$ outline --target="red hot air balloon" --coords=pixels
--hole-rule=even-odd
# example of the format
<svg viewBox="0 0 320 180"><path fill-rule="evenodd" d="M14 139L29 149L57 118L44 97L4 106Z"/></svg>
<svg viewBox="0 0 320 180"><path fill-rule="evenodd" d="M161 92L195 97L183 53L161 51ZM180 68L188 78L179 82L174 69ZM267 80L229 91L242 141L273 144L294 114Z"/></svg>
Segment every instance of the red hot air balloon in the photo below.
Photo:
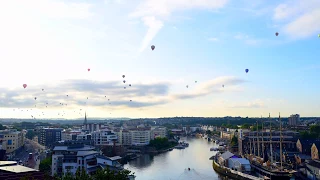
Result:
<svg viewBox="0 0 320 180"><path fill-rule="evenodd" d="M90 68L88 68L88 71L90 71Z"/></svg>
<svg viewBox="0 0 320 180"><path fill-rule="evenodd" d="M153 44L151 47L152 51L156 48L155 47Z"/></svg>
<svg viewBox="0 0 320 180"><path fill-rule="evenodd" d="M26 88L27 86L27 84L23 84L23 87Z"/></svg>

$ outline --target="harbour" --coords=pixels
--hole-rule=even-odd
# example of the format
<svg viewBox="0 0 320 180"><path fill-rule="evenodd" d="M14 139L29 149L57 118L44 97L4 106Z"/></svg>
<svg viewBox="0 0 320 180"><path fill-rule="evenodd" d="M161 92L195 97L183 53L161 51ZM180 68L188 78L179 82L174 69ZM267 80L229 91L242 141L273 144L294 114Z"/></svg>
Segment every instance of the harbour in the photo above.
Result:
<svg viewBox="0 0 320 180"><path fill-rule="evenodd" d="M208 180L222 180L224 176L214 171L212 166L212 162L208 159L216 153L209 150L213 146L218 146L212 142L208 142L207 139L201 138L182 137L180 140L189 143L189 146L183 149L174 149L170 151L156 155L146 154L142 155L142 156L128 162L124 167L135 172L136 178L138 180L191 180L195 179Z"/></svg>

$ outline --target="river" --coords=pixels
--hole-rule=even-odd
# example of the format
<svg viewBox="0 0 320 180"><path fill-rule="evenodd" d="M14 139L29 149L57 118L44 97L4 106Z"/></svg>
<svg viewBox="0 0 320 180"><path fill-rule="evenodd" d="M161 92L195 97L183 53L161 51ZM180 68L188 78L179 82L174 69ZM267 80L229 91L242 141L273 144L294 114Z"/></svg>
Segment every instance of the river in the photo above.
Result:
<svg viewBox="0 0 320 180"><path fill-rule="evenodd" d="M223 179L212 169L212 161L208 159L215 153L209 150L212 147L216 145L202 138L182 138L181 141L189 142L189 147L182 149L177 149L153 156L147 154L129 162L125 166L125 168L135 172L136 180L218 180ZM186 170L190 167L190 171Z"/></svg>

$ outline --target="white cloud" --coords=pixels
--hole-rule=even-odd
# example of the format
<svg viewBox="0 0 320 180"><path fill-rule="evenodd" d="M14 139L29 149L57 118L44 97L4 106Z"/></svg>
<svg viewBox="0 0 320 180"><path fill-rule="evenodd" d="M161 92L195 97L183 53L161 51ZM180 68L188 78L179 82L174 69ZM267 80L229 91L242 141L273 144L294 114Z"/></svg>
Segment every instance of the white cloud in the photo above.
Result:
<svg viewBox="0 0 320 180"><path fill-rule="evenodd" d="M163 23L162 21L167 19L173 12L194 9L216 9L224 7L227 4L228 0L196 0L198 1L190 0L144 0L137 8L133 13L129 14L129 17L134 18L140 18L146 23L146 17L148 22L153 25L147 25L149 29L148 30L145 36L140 50L142 51L150 44L152 40L162 27Z"/></svg>
<svg viewBox="0 0 320 180"><path fill-rule="evenodd" d="M313 0L303 1L297 0L295 1L288 1L288 3L284 3L277 6L274 10L274 17L273 15L274 20L280 21L281 20L286 22L282 27L282 31L287 35L294 39L305 38L309 37L316 34L320 31L320 22L319 24L320 16L320 0Z"/></svg>
<svg viewBox="0 0 320 180"><path fill-rule="evenodd" d="M210 81L199 84L196 88L194 92L192 92L184 94L180 94L172 95L172 99L189 99L208 95L212 93L232 92L240 91L242 90L240 86L239 85L246 82L246 81L236 77L232 76L223 76L214 79Z"/></svg>
<svg viewBox="0 0 320 180"><path fill-rule="evenodd" d="M104 2L107 4L113 3L118 4L124 4L125 2L125 0L105 0Z"/></svg>
<svg viewBox="0 0 320 180"><path fill-rule="evenodd" d="M213 37L208 39L210 41L212 41L215 42L220 40L217 38Z"/></svg>
<svg viewBox="0 0 320 180"><path fill-rule="evenodd" d="M140 49L140 52L142 52L149 44L156 35L161 28L163 27L163 25L162 21L156 20L157 19L153 16L149 17L150 16L146 17L142 17L144 18L142 19L144 23L148 28L148 30L143 40L142 45Z"/></svg>

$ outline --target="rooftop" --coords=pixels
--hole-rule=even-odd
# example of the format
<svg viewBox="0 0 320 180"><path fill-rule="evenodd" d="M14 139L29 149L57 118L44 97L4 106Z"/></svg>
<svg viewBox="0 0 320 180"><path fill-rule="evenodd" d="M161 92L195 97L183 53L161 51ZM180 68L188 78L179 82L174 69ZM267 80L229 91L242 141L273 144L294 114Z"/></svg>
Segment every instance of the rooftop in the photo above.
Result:
<svg viewBox="0 0 320 180"><path fill-rule="evenodd" d="M5 171L7 171L15 173L31 172L37 171L39 170L32 169L24 166L18 165L9 165L7 166L2 166L1 165L0 170Z"/></svg>
<svg viewBox="0 0 320 180"><path fill-rule="evenodd" d="M83 145L85 146L55 146L53 150L54 151L87 151L94 150L95 148L91 146Z"/></svg>
<svg viewBox="0 0 320 180"><path fill-rule="evenodd" d="M77 156L86 156L90 155L99 154L97 151L78 151L77 154Z"/></svg>

